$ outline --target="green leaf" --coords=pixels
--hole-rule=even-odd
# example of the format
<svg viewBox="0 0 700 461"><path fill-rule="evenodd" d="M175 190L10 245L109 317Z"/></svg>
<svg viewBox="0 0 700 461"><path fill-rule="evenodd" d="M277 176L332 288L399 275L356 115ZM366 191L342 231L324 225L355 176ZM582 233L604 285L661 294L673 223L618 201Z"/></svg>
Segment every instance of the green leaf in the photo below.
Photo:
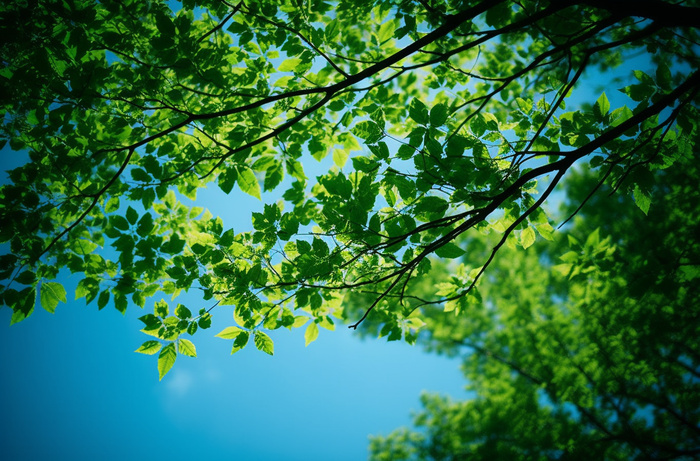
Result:
<svg viewBox="0 0 700 461"><path fill-rule="evenodd" d="M237 171L233 168L225 168L222 172L218 177L218 184L220 188L224 193L229 194L235 184L238 176Z"/></svg>
<svg viewBox="0 0 700 461"><path fill-rule="evenodd" d="M672 75L670 70L667 64L662 62L657 66L656 75L656 80L658 85L664 90L669 91L672 89Z"/></svg>
<svg viewBox="0 0 700 461"><path fill-rule="evenodd" d="M98 245L91 241L84 239L76 239L71 242L70 247L76 254L81 255L87 255L92 253L96 249Z"/></svg>
<svg viewBox="0 0 700 461"><path fill-rule="evenodd" d="M175 314L178 318L183 319L188 319L192 316L191 312L188 308L181 304L178 304L175 311Z"/></svg>
<svg viewBox="0 0 700 461"><path fill-rule="evenodd" d="M75 295L75 299L86 298L86 303L90 303L97 295L99 291L99 282L97 279L90 277L81 280L78 284L76 288Z"/></svg>
<svg viewBox="0 0 700 461"><path fill-rule="evenodd" d="M445 104L439 103L434 106L430 111L430 124L435 127L438 127L444 125L447 119L448 115L448 109Z"/></svg>
<svg viewBox="0 0 700 461"><path fill-rule="evenodd" d="M358 137L364 140L369 144L373 144L383 137L383 133L380 127L374 121L368 120L357 123L352 129L352 133Z"/></svg>
<svg viewBox="0 0 700 461"><path fill-rule="evenodd" d="M633 196L636 204L639 208L646 215L648 215L651 203L651 197L638 186L640 185L635 185L633 192Z"/></svg>
<svg viewBox="0 0 700 461"><path fill-rule="evenodd" d="M465 254L464 250L454 243L449 242L436 249L435 254L440 257L452 259L460 257Z"/></svg>
<svg viewBox="0 0 700 461"><path fill-rule="evenodd" d="M231 355L242 349L247 345L250 335L248 331L242 331L235 339L232 346Z"/></svg>
<svg viewBox="0 0 700 461"><path fill-rule="evenodd" d="M137 211L130 206L129 206L126 211L126 218L131 225L133 225L137 223L138 219L138 215Z"/></svg>
<svg viewBox="0 0 700 461"><path fill-rule="evenodd" d="M162 380L165 375L167 374L174 364L177 356L177 352L174 343L170 343L161 350L159 355L158 362L159 380Z"/></svg>
<svg viewBox="0 0 700 461"><path fill-rule="evenodd" d="M29 285L35 282L36 280L36 275L34 272L30 271L23 271L20 275L15 278L14 280L20 284Z"/></svg>
<svg viewBox="0 0 700 461"><path fill-rule="evenodd" d="M118 209L120 205L120 201L119 197L111 197L107 202L105 205L105 213L111 213L117 210L119 210Z"/></svg>
<svg viewBox="0 0 700 461"><path fill-rule="evenodd" d="M41 284L40 295L40 302L42 307L50 313L54 313L59 302L67 303L67 301L65 288L60 283L54 282L44 282Z"/></svg>
<svg viewBox="0 0 700 461"><path fill-rule="evenodd" d="M215 336L218 337L225 339L236 339L240 334L244 332L245 331L237 327L232 326L228 326L230 327L227 327Z"/></svg>
<svg viewBox="0 0 700 461"><path fill-rule="evenodd" d="M153 216L149 213L145 213L141 218L138 223L137 230L137 234L143 238L145 238L150 234L154 227Z"/></svg>
<svg viewBox="0 0 700 461"><path fill-rule="evenodd" d="M166 318L169 314L169 308L168 303L164 300L158 300L154 305L154 313L160 317L162 318Z"/></svg>
<svg viewBox="0 0 700 461"><path fill-rule="evenodd" d="M107 290L103 290L100 294L98 298L98 309L100 310L104 308L108 304L110 297L110 292Z"/></svg>
<svg viewBox="0 0 700 461"><path fill-rule="evenodd" d="M287 72L294 71L301 64L302 60L299 58L290 58L282 62L278 68L278 71L283 72Z"/></svg>
<svg viewBox="0 0 700 461"><path fill-rule="evenodd" d="M178 338L178 349L180 354L191 357L197 357L195 345L190 341L183 338Z"/></svg>
<svg viewBox="0 0 700 461"><path fill-rule="evenodd" d="M161 35L167 37L173 37L176 33L175 25L173 23L170 17L165 14L161 12L155 14L156 25Z"/></svg>
<svg viewBox="0 0 700 461"><path fill-rule="evenodd" d="M207 329L211 327L211 321L212 315L208 313L204 313L201 317L198 322L198 326L203 329Z"/></svg>
<svg viewBox="0 0 700 461"><path fill-rule="evenodd" d="M610 104L606 95L604 91L596 102L594 106L594 111L598 119L601 120L606 116L610 109Z"/></svg>
<svg viewBox="0 0 700 461"><path fill-rule="evenodd" d="M110 216L109 221L110 219L110 224L115 228L120 230L124 230L124 231L128 230L130 226L128 221L122 216L118 215L113 215L115 216Z"/></svg>
<svg viewBox="0 0 700 461"><path fill-rule="evenodd" d="M242 168L238 170L238 183L241 190L246 193L256 198L260 199L261 195L260 186L254 173L250 168Z"/></svg>
<svg viewBox="0 0 700 461"><path fill-rule="evenodd" d="M334 149L333 152L333 158L334 164L340 168L344 166L348 159L349 155L347 151L343 149Z"/></svg>
<svg viewBox="0 0 700 461"><path fill-rule="evenodd" d="M430 119L427 107L417 98L414 97L409 107L409 115L413 120L422 125L427 125Z"/></svg>
<svg viewBox="0 0 700 461"><path fill-rule="evenodd" d="M254 342L257 349L270 355L274 355L274 345L272 339L268 335L261 331L256 331L254 334Z"/></svg>
<svg viewBox="0 0 700 461"><path fill-rule="evenodd" d="M307 327L305 331L305 346L307 346L311 343L316 340L319 334L319 330L318 326L315 322L311 322Z"/></svg>
<svg viewBox="0 0 700 461"><path fill-rule="evenodd" d="M156 354L161 349L162 345L159 341L152 340L148 340L141 345L135 352L143 354L152 355Z"/></svg>
<svg viewBox="0 0 700 461"><path fill-rule="evenodd" d="M532 245L535 241L536 236L533 227L528 227L523 230L520 236L520 242L524 249L526 249Z"/></svg>

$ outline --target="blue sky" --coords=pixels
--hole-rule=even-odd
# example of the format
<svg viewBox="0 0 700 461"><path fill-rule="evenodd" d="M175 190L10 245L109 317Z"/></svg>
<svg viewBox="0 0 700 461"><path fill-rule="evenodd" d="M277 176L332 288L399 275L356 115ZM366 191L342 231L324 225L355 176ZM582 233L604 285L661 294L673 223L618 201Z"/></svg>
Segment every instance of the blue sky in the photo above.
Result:
<svg viewBox="0 0 700 461"><path fill-rule="evenodd" d="M221 459L264 460L365 460L369 434L385 434L399 426L410 424L411 411L420 409L418 397L422 391L439 391L460 399L466 397L458 361L424 353L420 348L397 342L358 338L342 325L332 332L322 329L318 340L305 348L302 330L278 330L270 334L275 342L274 358L249 347L231 357L231 343L213 336L224 327L234 324L230 305L216 308L212 328L194 336L199 358L178 357L174 369L159 383L155 357L132 352L149 337L140 332L142 310L131 305L124 317L110 306L98 312L96 306L72 300L79 275L61 278L70 299L52 315L39 308L25 321L10 327L10 309L0 309L0 415L0 441L4 458L14 460L54 459L89 460L162 460ZM207 207L239 232L251 228L250 212L264 205L259 201L236 190L227 197L214 186L199 195L197 205ZM4 171L22 162L23 155L4 149L0 153L0 169ZM187 305L194 311L209 306L190 296Z"/></svg>
<svg viewBox="0 0 700 461"><path fill-rule="evenodd" d="M360 340L341 327L334 333L323 332L319 340L305 349L302 333L283 331L275 335L275 357L270 357L250 347L230 357L228 342L211 336L197 339L198 358L179 357L173 370L159 383L154 358L133 353L143 340L134 309L124 317L112 308L98 313L95 307L86 307L80 302L71 302L52 315L42 311L20 324L9 327L9 310L3 310L0 340L2 379L0 404L2 444L5 459L85 459L182 460L189 459L302 460L353 460L366 458L367 434L385 433L408 422L411 409L417 410L421 390L443 391L457 397L465 397L457 361L425 354L419 348L376 340ZM225 326L225 319L220 316L213 329Z"/></svg>

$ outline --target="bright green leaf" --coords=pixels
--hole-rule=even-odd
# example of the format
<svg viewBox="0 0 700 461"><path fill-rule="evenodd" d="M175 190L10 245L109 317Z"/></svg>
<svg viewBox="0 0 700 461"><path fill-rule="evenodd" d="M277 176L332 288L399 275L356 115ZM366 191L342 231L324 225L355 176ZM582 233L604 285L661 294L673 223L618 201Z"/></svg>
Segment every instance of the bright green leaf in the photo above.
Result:
<svg viewBox="0 0 700 461"><path fill-rule="evenodd" d="M161 350L162 344L158 341L150 340L143 343L135 352L150 355L156 354L157 352Z"/></svg>
<svg viewBox="0 0 700 461"><path fill-rule="evenodd" d="M237 327L232 326L228 326L230 327L227 327L215 336L218 337L225 339L236 339L240 334L244 332L245 331Z"/></svg>
<svg viewBox="0 0 700 461"><path fill-rule="evenodd" d="M268 335L261 331L256 331L254 334L254 342L257 349L270 355L274 355L274 345L272 339Z"/></svg>
<svg viewBox="0 0 700 461"><path fill-rule="evenodd" d="M178 338L178 350L180 354L191 357L197 357L195 345L189 340L183 338Z"/></svg>
<svg viewBox="0 0 700 461"><path fill-rule="evenodd" d="M54 313L59 302L67 302L66 292L64 287L60 283L54 282L44 282L41 284L40 295L40 302L42 307L50 313Z"/></svg>
<svg viewBox="0 0 700 461"><path fill-rule="evenodd" d="M242 191L256 198L260 199L261 195L260 186L256 177L252 170L249 168L243 168L238 170L238 184Z"/></svg>
<svg viewBox="0 0 700 461"><path fill-rule="evenodd" d="M294 71L301 64L302 60L298 58L292 58L286 60L282 62L278 68L279 72L287 72Z"/></svg>
<svg viewBox="0 0 700 461"><path fill-rule="evenodd" d="M520 236L520 242L524 249L526 249L532 245L535 241L536 237L535 232L532 227L528 227L523 230Z"/></svg>
<svg viewBox="0 0 700 461"><path fill-rule="evenodd" d="M167 374L174 364L177 357L177 352L175 347L175 343L170 343L161 350L159 355L158 362L159 380L162 380L165 375Z"/></svg>
<svg viewBox="0 0 700 461"><path fill-rule="evenodd" d="M305 345L307 346L311 343L316 340L319 334L319 331L318 326L315 322L311 322L306 328L304 338L305 336Z"/></svg>

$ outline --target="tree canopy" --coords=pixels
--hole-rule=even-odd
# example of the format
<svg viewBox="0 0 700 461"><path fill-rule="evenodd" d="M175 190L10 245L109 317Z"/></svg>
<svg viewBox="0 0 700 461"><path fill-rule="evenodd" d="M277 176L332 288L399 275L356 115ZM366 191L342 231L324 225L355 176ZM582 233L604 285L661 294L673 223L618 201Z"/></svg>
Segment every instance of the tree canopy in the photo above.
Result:
<svg viewBox="0 0 700 461"><path fill-rule="evenodd" d="M682 168L657 172L651 194L654 204L646 216L634 209L631 198L610 196L609 185L578 214L573 225L553 243L535 242L532 252L506 248L490 269L479 288L486 302L465 306L462 314L447 317L441 309L423 310L427 333L418 340L431 350L463 357L463 372L474 398L459 403L436 395L422 395L423 412L415 416L416 431L401 429L383 437L371 439L371 460L615 459L696 459L700 454L700 334L700 246L698 242L700 196L697 186L700 173L694 161L685 160ZM576 171L566 182L569 195L562 214L569 215L599 179L593 170ZM434 265L433 274L443 292L451 293L460 282L447 266ZM487 235L459 243L471 253L485 255L493 241ZM367 335L379 325L365 324Z"/></svg>
<svg viewBox="0 0 700 461"><path fill-rule="evenodd" d="M500 294L483 293L478 281L502 270L496 254L505 251L532 273L531 284L552 276L527 249L542 240L555 240L554 227L568 220L564 215L556 223L542 208L564 178L585 167L588 182L580 186L569 214L600 205L594 198L602 189L633 198L640 226L651 226L654 182L660 173L692 164L697 134L699 8L696 2L632 1L430 1L212 1L47 0L1 5L0 92L5 114L0 130L3 145L28 153L29 161L9 173L10 182L0 188L1 302L13 310L13 324L31 315L37 303L52 313L68 296L59 276L64 270L82 275L74 296L124 312L130 305L149 309L142 319L148 339L137 351L157 355L161 379L180 355L197 356L191 337L210 326L218 306L234 306L234 323L217 335L231 341L233 353L249 344L272 355L275 328L303 328L307 344L341 318L355 328L366 321L390 340L414 341L436 308L465 315L449 322L470 322L469 307L518 295L516 283ZM213 183L227 194L278 192L252 216L253 231L237 232L195 203L198 190ZM602 286L588 302L598 305L621 289L577 256L568 255L570 292L588 286L575 278L584 275ZM176 301L181 291L199 289L210 307L194 311ZM606 239L592 230L576 250L589 257ZM304 165L329 157L334 167L314 178L307 177ZM434 290L433 267L449 259L449 281ZM613 72L626 61L643 58L653 69ZM655 263L641 253L637 269L641 281ZM604 315L645 315L626 311L624 297ZM577 325L579 313L564 311L557 318ZM567 303L553 299L542 306L552 314ZM478 251L471 246L483 234L489 237ZM593 94L592 75L606 88ZM610 216L600 215L600 225L615 225ZM440 328L427 334L440 339Z"/></svg>

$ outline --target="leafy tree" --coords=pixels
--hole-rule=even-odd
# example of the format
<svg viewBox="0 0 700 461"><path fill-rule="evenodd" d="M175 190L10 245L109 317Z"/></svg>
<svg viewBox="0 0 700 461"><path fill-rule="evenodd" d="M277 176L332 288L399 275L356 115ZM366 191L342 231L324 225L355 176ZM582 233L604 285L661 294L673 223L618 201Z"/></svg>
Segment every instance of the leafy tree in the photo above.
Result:
<svg viewBox="0 0 700 461"><path fill-rule="evenodd" d="M218 335L233 341L232 353L252 342L261 351L274 353L270 330L304 327L307 344L344 314L344 295L369 299L351 323L353 329L371 315L382 322L381 335L414 342L421 324L419 306L478 302L477 282L498 251L509 246L531 247L539 237L553 239L553 226L541 206L573 166L589 164L596 179L580 205L605 183L616 191L631 193L644 214L650 212L651 173L692 155L697 135L697 94L700 87L697 51L700 10L695 2L566 0L560 1L276 1L236 2L206 0L174 2L113 0L11 2L1 7L3 137L14 150L27 150L30 161L9 173L11 183L2 187L0 241L8 243L0 265L2 303L13 309L12 323L28 318L37 303L51 312L68 296L58 277L62 270L83 275L74 295L102 308L111 304L124 313L129 304L153 309L143 317L144 332L152 336L138 351L158 355L161 378L180 354L197 355L189 336L209 327L217 305L235 305L235 324ZM206 210L186 203L211 182L229 194L236 188L258 198L262 191L279 191L283 198L252 215L253 232L235 232ZM430 270L432 257L454 259L462 286L450 294L418 299L410 292ZM640 54L654 63L654 71L625 74L612 88L623 87L624 101L588 91L587 76L599 75ZM479 231L500 235L477 263L459 242ZM212 307L196 311L160 298L197 287ZM330 156L335 166L312 181L304 173L304 163Z"/></svg>
<svg viewBox="0 0 700 461"><path fill-rule="evenodd" d="M697 188L700 172L693 160L682 161L684 169L670 169L658 174L651 193L655 204L646 216L635 212L627 199L605 195L596 196L582 211L569 231L553 245L534 244L535 252L506 248L479 288L486 303L457 303L460 314L448 319L439 309L425 310L426 334L420 338L431 350L464 356L463 371L475 398L459 403L433 394L421 397L425 410L414 418L420 432L400 429L385 437L374 437L371 443L372 460L533 459L696 459L700 454L700 358L699 352L700 298L700 194ZM576 172L566 185L571 196L565 213L573 211L598 179L594 171ZM435 267L435 276L448 280L439 286L447 294L458 290L459 278ZM489 249L487 236L463 243L471 251L481 255Z"/></svg>

